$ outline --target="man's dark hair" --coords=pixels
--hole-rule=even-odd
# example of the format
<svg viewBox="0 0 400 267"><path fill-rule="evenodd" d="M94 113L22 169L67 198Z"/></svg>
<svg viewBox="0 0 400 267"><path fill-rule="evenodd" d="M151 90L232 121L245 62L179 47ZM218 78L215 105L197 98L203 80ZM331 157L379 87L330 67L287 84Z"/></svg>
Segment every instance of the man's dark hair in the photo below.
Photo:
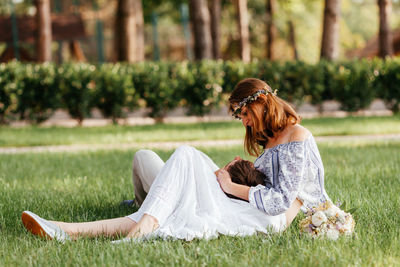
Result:
<svg viewBox="0 0 400 267"><path fill-rule="evenodd" d="M230 166L229 166L227 170L231 177L232 181L233 182L239 184L250 186L255 186L259 184L263 184L266 177L261 171L255 169L254 165L252 162L245 160L239 160ZM232 198L241 199L229 194L228 194L227 195Z"/></svg>

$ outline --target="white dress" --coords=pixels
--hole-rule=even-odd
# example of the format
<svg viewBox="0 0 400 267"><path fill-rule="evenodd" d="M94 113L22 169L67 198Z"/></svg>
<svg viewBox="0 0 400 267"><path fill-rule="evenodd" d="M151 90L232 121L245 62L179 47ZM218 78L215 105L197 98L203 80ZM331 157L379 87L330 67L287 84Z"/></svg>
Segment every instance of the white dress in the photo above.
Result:
<svg viewBox="0 0 400 267"><path fill-rule="evenodd" d="M144 214L148 214L156 218L159 223L159 227L151 236L164 238L168 237L189 240L196 238L211 238L216 237L220 234L236 236L252 235L256 232L270 233L282 231L286 225L286 217L284 213L274 216L268 215L245 201L231 199L225 195L216 179L214 172L219 169L209 157L200 151L190 146L181 146L172 154L155 179L144 202L138 211L126 217L138 222Z"/></svg>

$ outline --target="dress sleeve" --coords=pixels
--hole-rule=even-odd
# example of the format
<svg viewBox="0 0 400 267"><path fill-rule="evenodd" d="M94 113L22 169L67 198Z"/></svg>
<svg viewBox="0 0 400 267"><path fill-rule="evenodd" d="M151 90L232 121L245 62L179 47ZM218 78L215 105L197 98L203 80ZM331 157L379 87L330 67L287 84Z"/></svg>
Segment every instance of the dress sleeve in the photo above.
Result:
<svg viewBox="0 0 400 267"><path fill-rule="evenodd" d="M264 185L258 185L249 189L249 203L269 215L277 215L285 212L291 205L298 195L300 186L304 173L306 162L304 142L291 142L282 147L274 153L272 157L273 181L273 185L269 188Z"/></svg>

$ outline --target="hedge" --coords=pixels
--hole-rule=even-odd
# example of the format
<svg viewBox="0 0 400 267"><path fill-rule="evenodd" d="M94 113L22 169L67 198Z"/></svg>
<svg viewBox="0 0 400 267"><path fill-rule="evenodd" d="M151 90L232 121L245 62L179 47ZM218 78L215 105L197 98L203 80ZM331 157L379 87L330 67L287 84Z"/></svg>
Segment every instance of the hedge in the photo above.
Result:
<svg viewBox="0 0 400 267"><path fill-rule="evenodd" d="M134 64L111 64L95 65L83 63L66 63L61 65L49 64L26 64L14 62L0 64L0 124L15 119L27 119L37 123L44 121L57 109L62 108L68 111L71 117L81 121L89 116L92 108L97 107L105 117L115 119L124 117L126 111L145 106L149 108L151 117L162 118L169 111L180 106L185 107L189 114L202 116L208 114L214 106L218 106L233 89L236 83L246 77L257 77L269 83L273 89L278 89L279 95L297 106L306 100L319 107L326 100L337 100L341 105L341 110L356 111L368 107L375 98L381 98L393 112L400 112L400 59L378 60L380 59L331 62L322 61L316 64L309 64L299 61L280 62L260 61L245 63L238 61L214 61L208 60L197 62L146 62Z"/></svg>

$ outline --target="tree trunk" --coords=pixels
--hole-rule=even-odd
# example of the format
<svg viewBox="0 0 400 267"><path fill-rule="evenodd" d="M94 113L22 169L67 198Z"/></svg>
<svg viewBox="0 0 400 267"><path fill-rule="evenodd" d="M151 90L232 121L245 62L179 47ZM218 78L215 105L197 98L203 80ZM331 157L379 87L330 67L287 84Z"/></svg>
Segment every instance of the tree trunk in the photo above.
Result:
<svg viewBox="0 0 400 267"><path fill-rule="evenodd" d="M69 47L71 55L71 57L78 61L78 62L82 62L86 61L86 59L84 55L83 51L79 42L80 41L74 40L69 42Z"/></svg>
<svg viewBox="0 0 400 267"><path fill-rule="evenodd" d="M392 33L390 27L390 16L392 9L392 5L390 0L378 0L379 12L379 56L383 58L392 56L393 54L393 50Z"/></svg>
<svg viewBox="0 0 400 267"><path fill-rule="evenodd" d="M190 0L189 3L190 20L191 20L194 38L194 45L195 59L198 60L204 59L208 59L212 58L212 43L210 27L210 16L209 11L206 0Z"/></svg>
<svg viewBox="0 0 400 267"><path fill-rule="evenodd" d="M247 6L247 0L236 0L237 8L238 22L238 26L240 38L240 55L241 59L245 62L249 62L251 58L250 53L249 31L248 15Z"/></svg>
<svg viewBox="0 0 400 267"><path fill-rule="evenodd" d="M51 21L50 4L50 0L37 0L35 1L37 12L37 56L37 61L42 62L46 62L51 61L51 44L52 40Z"/></svg>
<svg viewBox="0 0 400 267"><path fill-rule="evenodd" d="M295 34L295 30L294 25L292 20L290 20L288 21L289 33L289 41L291 48L292 46L293 52L293 56L296 61L299 59L297 49Z"/></svg>
<svg viewBox="0 0 400 267"><path fill-rule="evenodd" d="M217 59L221 58L220 47L220 39L221 31L220 27L221 15L221 0L212 0L210 1L209 2L209 6L211 18L211 27L212 45L213 59Z"/></svg>
<svg viewBox="0 0 400 267"><path fill-rule="evenodd" d="M141 0L118 0L117 14L116 18L115 29L116 38L115 39L115 44L117 56L117 61L135 62L144 60L144 45L143 16L142 5Z"/></svg>
<svg viewBox="0 0 400 267"><path fill-rule="evenodd" d="M276 1L274 0L267 0L266 3L267 26L266 33L267 33L266 50L266 55L267 59L271 60L275 60L274 53L274 45L276 37L276 28L274 22L274 16L276 8Z"/></svg>
<svg viewBox="0 0 400 267"><path fill-rule="evenodd" d="M136 21L136 61L144 61L145 57L145 50L144 29L144 20L143 13L142 0L135 0L134 2L134 6Z"/></svg>
<svg viewBox="0 0 400 267"><path fill-rule="evenodd" d="M325 0L324 16L323 21L323 29L321 47L321 51L320 55L321 59L334 60L338 58L339 52L339 30L340 8L340 0Z"/></svg>

